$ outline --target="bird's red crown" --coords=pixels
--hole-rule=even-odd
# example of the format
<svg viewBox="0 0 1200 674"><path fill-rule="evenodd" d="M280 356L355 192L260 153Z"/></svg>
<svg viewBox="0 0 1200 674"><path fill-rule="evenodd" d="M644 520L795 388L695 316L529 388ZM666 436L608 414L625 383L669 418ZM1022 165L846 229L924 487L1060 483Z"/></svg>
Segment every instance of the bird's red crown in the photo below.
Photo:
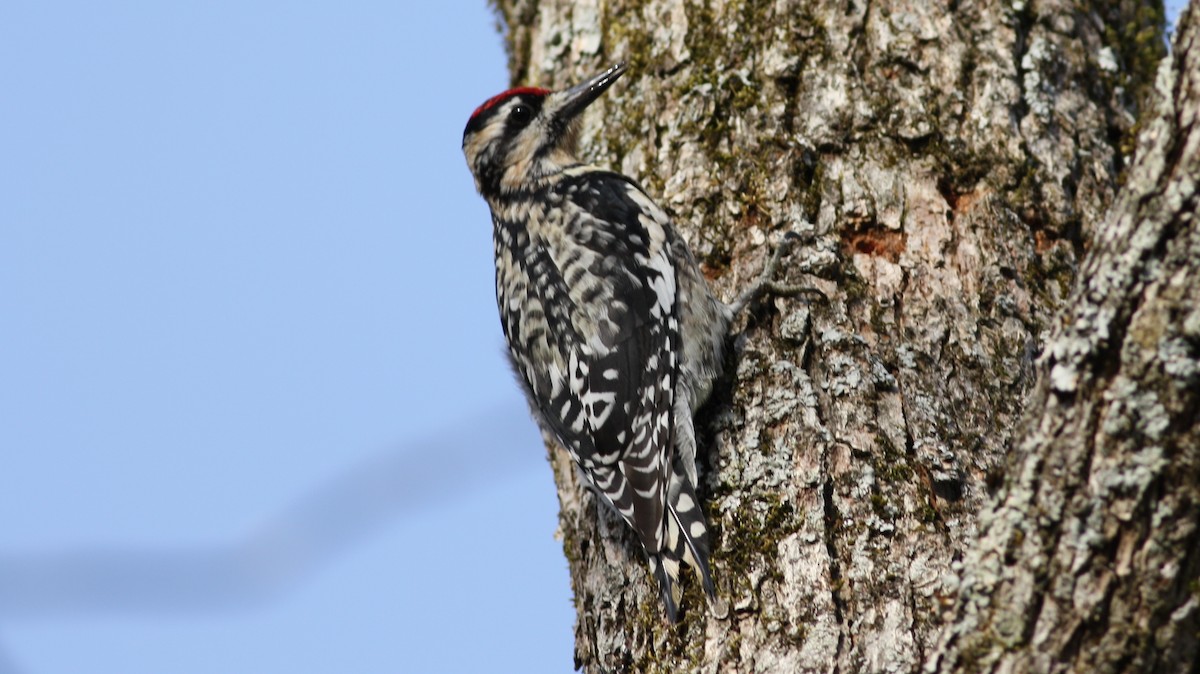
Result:
<svg viewBox="0 0 1200 674"><path fill-rule="evenodd" d="M486 111L494 107L515 96L528 94L529 95L544 96L550 94L550 90L536 87L519 87L510 89L490 98L478 107L472 114L470 118L472 120Z"/></svg>

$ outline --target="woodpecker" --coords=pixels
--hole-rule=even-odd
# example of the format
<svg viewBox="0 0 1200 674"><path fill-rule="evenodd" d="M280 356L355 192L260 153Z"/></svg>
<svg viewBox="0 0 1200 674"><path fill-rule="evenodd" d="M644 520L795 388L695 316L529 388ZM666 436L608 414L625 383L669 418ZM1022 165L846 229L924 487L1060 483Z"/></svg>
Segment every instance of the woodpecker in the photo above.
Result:
<svg viewBox="0 0 1200 674"><path fill-rule="evenodd" d="M631 177L579 161L576 150L581 113L627 70L623 62L580 84L558 92L532 87L513 88L487 100L472 113L463 133L463 150L477 189L491 209L497 303L512 367L539 424L567 450L584 477L633 529L649 559L670 623L678 622L680 564L693 566L711 603L717 601L709 564L708 527L697 496L696 443L692 416L709 395L721 369L724 346L734 314L764 291L774 288L770 279L785 247L781 245L755 285L730 305L714 297L692 254L663 211Z"/></svg>

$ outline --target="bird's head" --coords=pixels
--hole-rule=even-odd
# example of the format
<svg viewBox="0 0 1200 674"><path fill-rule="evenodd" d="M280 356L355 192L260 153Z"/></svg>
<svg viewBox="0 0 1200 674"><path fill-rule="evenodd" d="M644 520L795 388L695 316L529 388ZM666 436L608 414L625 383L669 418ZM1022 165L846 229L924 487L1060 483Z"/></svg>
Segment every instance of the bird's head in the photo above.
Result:
<svg viewBox="0 0 1200 674"><path fill-rule="evenodd" d="M511 89L489 99L479 106L470 117L463 134L463 151L480 193L489 199L533 188L542 180L578 162L575 157L580 113L625 72L626 66L621 62L597 76L570 88L556 92L545 89L528 87Z"/></svg>

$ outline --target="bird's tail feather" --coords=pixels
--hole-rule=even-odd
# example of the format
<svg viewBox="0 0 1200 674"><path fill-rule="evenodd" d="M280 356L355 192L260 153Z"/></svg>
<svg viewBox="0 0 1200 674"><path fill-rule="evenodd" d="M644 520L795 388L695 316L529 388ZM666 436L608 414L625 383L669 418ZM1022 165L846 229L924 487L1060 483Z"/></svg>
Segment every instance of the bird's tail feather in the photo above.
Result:
<svg viewBox="0 0 1200 674"><path fill-rule="evenodd" d="M660 553L650 556L651 567L660 586L668 617L671 623L677 622L681 593L678 583L681 564L686 564L694 568L700 577L705 592L711 604L716 602L716 593L709 566L708 527L693 486L687 477L677 456L673 462L668 491L668 515L666 519L666 535Z"/></svg>

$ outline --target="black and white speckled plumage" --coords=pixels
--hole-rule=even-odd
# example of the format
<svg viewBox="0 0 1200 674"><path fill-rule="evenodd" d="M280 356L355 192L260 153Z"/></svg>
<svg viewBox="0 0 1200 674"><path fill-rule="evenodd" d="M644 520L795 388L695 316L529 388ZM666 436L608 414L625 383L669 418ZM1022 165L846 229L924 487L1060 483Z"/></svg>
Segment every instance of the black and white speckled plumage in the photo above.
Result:
<svg viewBox="0 0 1200 674"><path fill-rule="evenodd" d="M648 555L671 621L677 620L679 564L686 563L697 569L708 596L715 601L715 591L709 570L707 525L694 489L697 483L693 413L706 398L719 371L732 310L714 298L693 257L662 211L630 177L577 162L574 155L576 116L625 70L621 65L577 87L557 93L539 89L515 89L489 100L474 113L464 132L463 148L478 188L491 208L494 227L497 303L513 366L540 423L568 450L586 478L633 528Z"/></svg>

